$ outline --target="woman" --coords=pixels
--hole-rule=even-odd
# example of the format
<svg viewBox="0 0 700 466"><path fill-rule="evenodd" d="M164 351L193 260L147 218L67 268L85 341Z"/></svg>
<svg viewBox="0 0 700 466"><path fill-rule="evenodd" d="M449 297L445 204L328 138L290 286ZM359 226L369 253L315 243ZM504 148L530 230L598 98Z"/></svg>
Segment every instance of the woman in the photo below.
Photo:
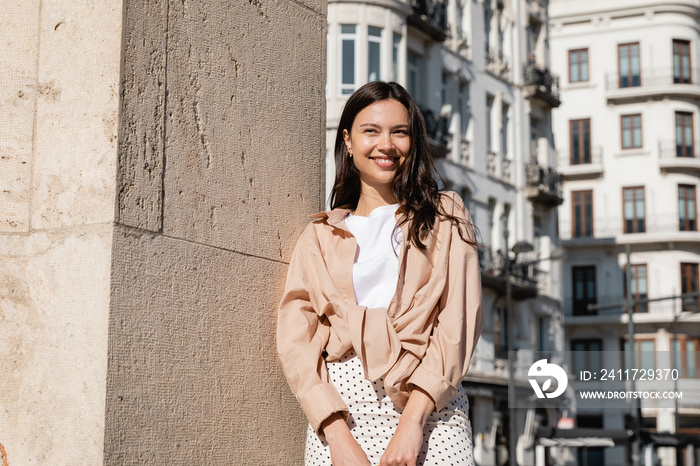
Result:
<svg viewBox="0 0 700 466"><path fill-rule="evenodd" d="M331 197L332 211L315 214L299 240L290 263L285 290L278 313L277 347L285 374L310 423L306 447L306 465L362 466L473 465L467 398L460 386L482 327L480 278L473 225L458 195L438 192L437 174L429 156L424 119L408 93L397 83L373 82L358 89L347 102L340 120L335 144L336 178Z"/></svg>

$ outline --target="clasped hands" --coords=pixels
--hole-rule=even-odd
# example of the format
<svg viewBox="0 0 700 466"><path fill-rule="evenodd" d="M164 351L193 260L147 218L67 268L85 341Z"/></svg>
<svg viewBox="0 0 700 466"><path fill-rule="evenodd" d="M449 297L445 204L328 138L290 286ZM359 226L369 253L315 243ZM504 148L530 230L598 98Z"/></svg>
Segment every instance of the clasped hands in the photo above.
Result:
<svg viewBox="0 0 700 466"><path fill-rule="evenodd" d="M423 444L423 430L428 418L434 407L432 399L423 391L416 387L412 392L402 414L397 427L382 457L378 466L417 466L417 459ZM352 435L347 425L341 416L336 413L327 419L321 426L329 446L333 466L372 466L365 453Z"/></svg>

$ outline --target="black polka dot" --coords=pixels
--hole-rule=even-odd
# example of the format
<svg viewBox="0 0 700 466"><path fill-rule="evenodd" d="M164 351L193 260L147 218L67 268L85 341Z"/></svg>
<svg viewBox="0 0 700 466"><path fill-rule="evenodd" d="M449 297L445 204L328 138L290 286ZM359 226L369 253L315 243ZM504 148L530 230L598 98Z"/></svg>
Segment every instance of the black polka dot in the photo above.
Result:
<svg viewBox="0 0 700 466"><path fill-rule="evenodd" d="M372 465L378 464L397 426L400 416L400 410L395 407L385 392L383 378L372 382L365 379L361 363L354 353L350 352L338 361L328 363L328 370L330 377L350 411L350 420L348 424L353 435L366 453ZM416 463L420 466L474 466L471 425L467 417L468 409L468 401L461 386L458 391L446 407L438 413L431 414L423 434L424 443ZM309 425L306 442L305 466L326 466L331 465L330 455L327 443L321 440Z"/></svg>

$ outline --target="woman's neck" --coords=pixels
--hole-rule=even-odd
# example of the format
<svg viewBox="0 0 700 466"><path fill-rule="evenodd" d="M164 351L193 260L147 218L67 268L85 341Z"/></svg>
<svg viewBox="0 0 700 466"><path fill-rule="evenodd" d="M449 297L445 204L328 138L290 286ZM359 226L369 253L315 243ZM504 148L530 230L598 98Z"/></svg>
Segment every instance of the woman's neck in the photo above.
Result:
<svg viewBox="0 0 700 466"><path fill-rule="evenodd" d="M387 205L395 204L398 202L390 187L388 189L378 190L363 184L361 193L354 214L358 216L368 216L375 208Z"/></svg>

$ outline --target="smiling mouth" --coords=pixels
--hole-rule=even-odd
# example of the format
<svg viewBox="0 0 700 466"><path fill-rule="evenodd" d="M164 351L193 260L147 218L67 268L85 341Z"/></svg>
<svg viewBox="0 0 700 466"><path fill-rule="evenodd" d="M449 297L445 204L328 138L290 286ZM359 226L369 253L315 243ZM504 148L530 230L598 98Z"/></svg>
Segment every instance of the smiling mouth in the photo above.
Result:
<svg viewBox="0 0 700 466"><path fill-rule="evenodd" d="M369 157L373 162L381 167L389 167L395 164L399 159L398 157Z"/></svg>

